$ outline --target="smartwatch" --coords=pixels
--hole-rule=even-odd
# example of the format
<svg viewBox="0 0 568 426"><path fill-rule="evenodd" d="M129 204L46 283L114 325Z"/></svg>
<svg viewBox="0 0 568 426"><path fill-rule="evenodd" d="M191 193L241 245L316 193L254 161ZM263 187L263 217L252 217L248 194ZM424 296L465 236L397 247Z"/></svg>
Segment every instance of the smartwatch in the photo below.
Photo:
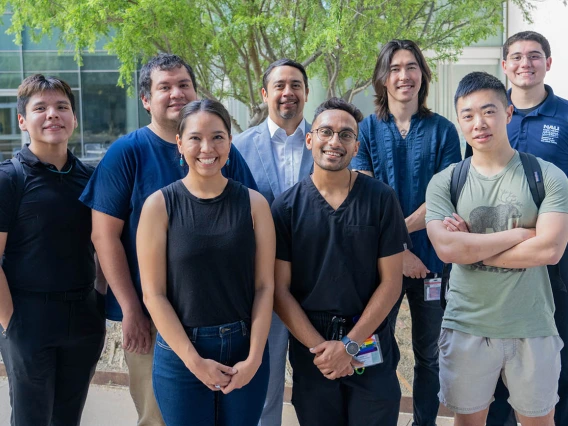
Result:
<svg viewBox="0 0 568 426"><path fill-rule="evenodd" d="M347 353L352 356L356 356L360 349L360 347L358 343L354 341L351 340L348 336L344 336L341 340L341 341L344 345Z"/></svg>

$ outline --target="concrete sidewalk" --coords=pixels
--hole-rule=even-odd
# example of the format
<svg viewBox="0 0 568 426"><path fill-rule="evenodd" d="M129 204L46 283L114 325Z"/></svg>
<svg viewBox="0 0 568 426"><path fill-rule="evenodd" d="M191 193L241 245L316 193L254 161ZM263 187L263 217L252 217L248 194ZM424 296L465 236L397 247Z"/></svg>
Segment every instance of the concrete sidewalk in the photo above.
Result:
<svg viewBox="0 0 568 426"><path fill-rule="evenodd" d="M92 385L90 389L82 419L81 426L135 426L137 417L134 406L127 389L123 387L102 386ZM10 426L10 410L8 387L8 383L6 378L0 378L0 426ZM284 404L283 422L283 426L299 426L293 407L288 403ZM407 414L400 414L398 426L407 426L412 424L411 416ZM453 420L446 418L439 418L437 422L437 426L449 426L453 425Z"/></svg>

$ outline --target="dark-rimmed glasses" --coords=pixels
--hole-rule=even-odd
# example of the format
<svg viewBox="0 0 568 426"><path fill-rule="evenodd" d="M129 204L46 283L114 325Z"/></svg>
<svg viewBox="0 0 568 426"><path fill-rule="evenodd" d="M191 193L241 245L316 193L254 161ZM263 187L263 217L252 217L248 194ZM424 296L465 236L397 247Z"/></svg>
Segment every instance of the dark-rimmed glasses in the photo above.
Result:
<svg viewBox="0 0 568 426"><path fill-rule="evenodd" d="M321 127L317 129L312 129L310 133L317 133L319 139L323 142L327 142L331 140L336 133L338 134L340 142L345 145L349 145L357 140L357 135L353 132L349 130L343 130L336 132L331 129L327 127Z"/></svg>

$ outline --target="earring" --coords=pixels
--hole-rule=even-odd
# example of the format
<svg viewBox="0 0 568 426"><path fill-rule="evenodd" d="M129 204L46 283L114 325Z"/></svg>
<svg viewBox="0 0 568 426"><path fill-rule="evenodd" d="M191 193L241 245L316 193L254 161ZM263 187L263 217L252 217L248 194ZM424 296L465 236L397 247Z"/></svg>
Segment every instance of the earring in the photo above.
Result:
<svg viewBox="0 0 568 426"><path fill-rule="evenodd" d="M228 166L230 165L230 159L228 158L225 165Z"/></svg>
<svg viewBox="0 0 568 426"><path fill-rule="evenodd" d="M184 165L184 159L183 154L180 154L179 166L180 165L182 168Z"/></svg>

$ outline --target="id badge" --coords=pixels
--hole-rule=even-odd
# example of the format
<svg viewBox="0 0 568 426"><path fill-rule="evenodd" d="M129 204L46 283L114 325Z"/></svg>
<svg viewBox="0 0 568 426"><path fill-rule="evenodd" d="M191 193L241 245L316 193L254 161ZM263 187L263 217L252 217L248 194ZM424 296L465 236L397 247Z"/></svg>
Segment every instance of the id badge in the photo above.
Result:
<svg viewBox="0 0 568 426"><path fill-rule="evenodd" d="M424 279L424 301L439 301L440 299L442 281L442 277L435 276L434 278Z"/></svg>
<svg viewBox="0 0 568 426"><path fill-rule="evenodd" d="M379 340L378 335L374 334L365 340L361 346L359 352L354 358L358 361L363 363L365 368L367 367L382 363L383 362L383 358Z"/></svg>

